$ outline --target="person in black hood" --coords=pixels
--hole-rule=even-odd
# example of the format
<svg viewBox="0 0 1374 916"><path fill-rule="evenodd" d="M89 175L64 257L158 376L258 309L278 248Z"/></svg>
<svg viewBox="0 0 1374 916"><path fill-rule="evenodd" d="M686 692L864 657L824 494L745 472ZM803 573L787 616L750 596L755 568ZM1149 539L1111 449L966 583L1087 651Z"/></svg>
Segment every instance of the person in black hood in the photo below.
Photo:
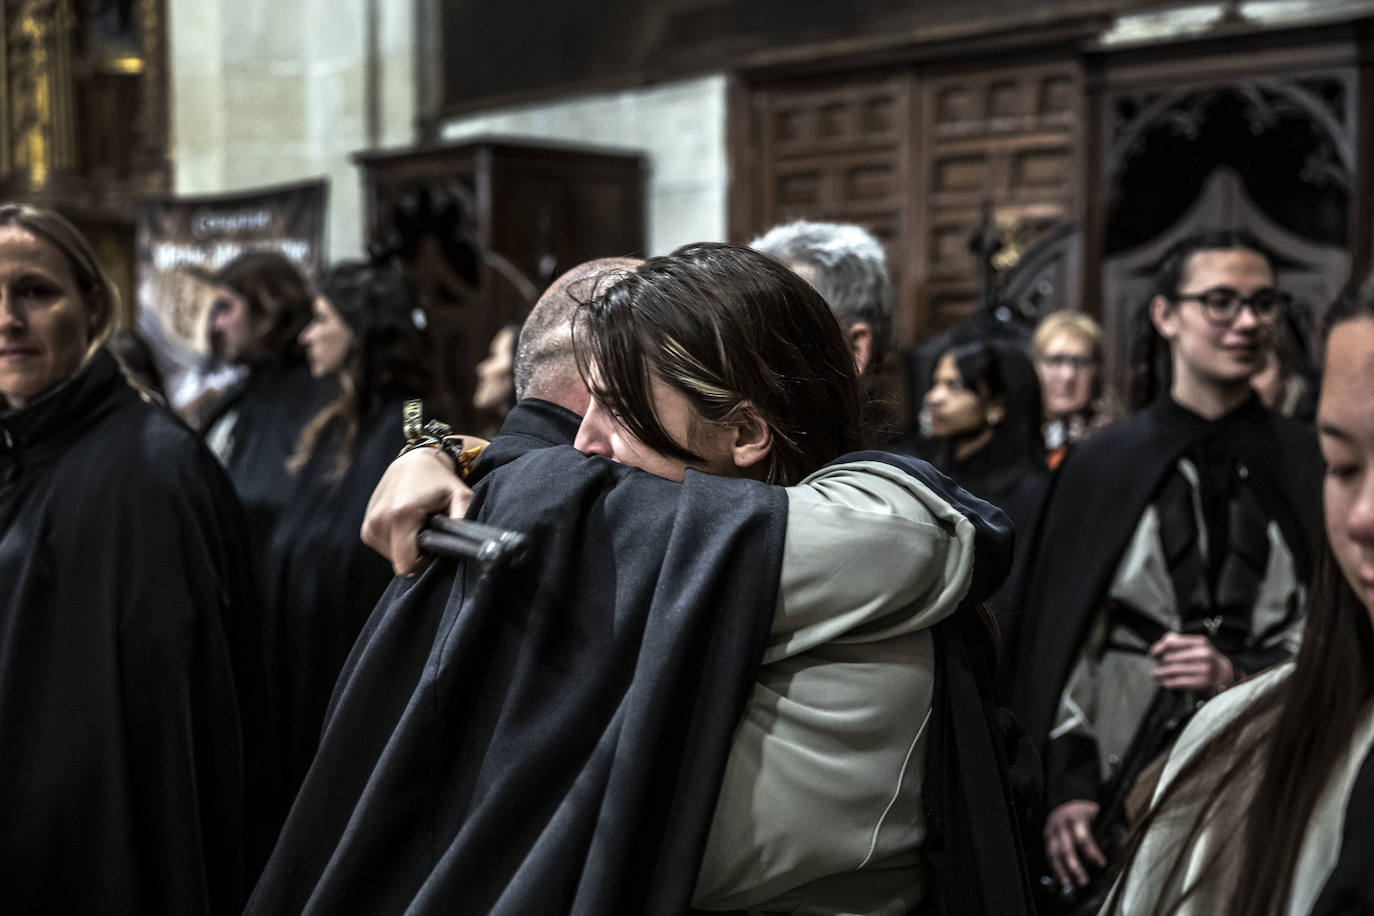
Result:
<svg viewBox="0 0 1374 916"><path fill-rule="evenodd" d="M335 909L684 913L689 909L769 909L805 898L817 912L907 912L924 902L937 912L1024 912L1024 887L985 691L972 670L980 621L971 605L998 586L1008 563L1006 518L918 461L858 451L860 392L852 357L824 300L784 266L749 249L697 244L594 282L572 324L572 348L590 397L572 449L545 412L511 411L507 429L482 456L471 519L528 532L535 544L531 568L488 576L477 563L435 562L415 582L395 582L362 633L334 691L319 751L248 911L258 913ZM451 505L443 480L421 500ZM439 464L432 450L417 447L415 460L431 470Z"/></svg>
<svg viewBox="0 0 1374 916"><path fill-rule="evenodd" d="M118 296L80 232L55 212L8 203L0 207L0 774L0 876L6 910L15 912L234 913L241 909L252 864L253 795L262 758L257 722L261 708L252 579L242 513L222 469L195 436L150 394L127 380L102 343L112 324Z"/></svg>

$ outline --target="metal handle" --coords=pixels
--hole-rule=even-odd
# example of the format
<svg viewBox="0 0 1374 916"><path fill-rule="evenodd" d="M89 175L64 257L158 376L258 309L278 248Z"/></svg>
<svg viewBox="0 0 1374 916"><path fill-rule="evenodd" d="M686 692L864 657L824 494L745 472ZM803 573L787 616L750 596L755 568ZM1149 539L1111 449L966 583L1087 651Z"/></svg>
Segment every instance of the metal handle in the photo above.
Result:
<svg viewBox="0 0 1374 916"><path fill-rule="evenodd" d="M464 519L452 519L438 514L429 516L426 528L419 533L418 542L421 549L429 553L475 560L482 564L486 571L498 568L516 567L528 561L531 553L529 539L524 534Z"/></svg>

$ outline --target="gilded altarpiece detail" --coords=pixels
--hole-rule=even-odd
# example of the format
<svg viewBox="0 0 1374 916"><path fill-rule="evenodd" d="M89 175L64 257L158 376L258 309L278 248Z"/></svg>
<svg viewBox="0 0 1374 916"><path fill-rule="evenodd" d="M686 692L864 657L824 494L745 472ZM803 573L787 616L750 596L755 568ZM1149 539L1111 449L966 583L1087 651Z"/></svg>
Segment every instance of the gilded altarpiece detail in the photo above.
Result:
<svg viewBox="0 0 1374 916"><path fill-rule="evenodd" d="M87 233L131 303L133 270L133 213L140 198L170 191L165 0L0 0L0 196L56 208L71 218Z"/></svg>
<svg viewBox="0 0 1374 916"><path fill-rule="evenodd" d="M70 0L20 0L4 3L3 122L0 126L0 169L10 190L35 192L47 191L56 175L72 171L76 164L71 58L73 22Z"/></svg>

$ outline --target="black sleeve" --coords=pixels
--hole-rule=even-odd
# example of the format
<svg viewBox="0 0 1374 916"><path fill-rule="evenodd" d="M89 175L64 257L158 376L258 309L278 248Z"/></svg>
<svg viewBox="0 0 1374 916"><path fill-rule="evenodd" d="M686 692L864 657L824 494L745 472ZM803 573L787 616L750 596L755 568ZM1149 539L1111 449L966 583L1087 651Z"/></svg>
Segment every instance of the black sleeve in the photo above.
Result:
<svg viewBox="0 0 1374 916"><path fill-rule="evenodd" d="M1073 800L1098 800L1097 745L1092 738L1079 734L1068 734L1050 740L1047 744L1045 756L1046 810L1051 811L1057 806Z"/></svg>

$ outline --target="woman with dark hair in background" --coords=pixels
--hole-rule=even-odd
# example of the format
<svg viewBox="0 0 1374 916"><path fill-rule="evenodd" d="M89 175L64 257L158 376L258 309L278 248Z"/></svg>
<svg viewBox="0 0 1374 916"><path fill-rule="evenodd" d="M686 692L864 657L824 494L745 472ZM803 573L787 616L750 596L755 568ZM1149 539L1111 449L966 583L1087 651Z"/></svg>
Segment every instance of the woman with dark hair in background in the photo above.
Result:
<svg viewBox="0 0 1374 916"><path fill-rule="evenodd" d="M0 206L0 774L0 898L7 913L238 913L245 896L245 838L257 824L246 806L255 799L260 685L250 563L242 516L223 470L190 430L127 381L103 343L113 324L118 295L81 232L55 212L11 204Z"/></svg>
<svg viewBox="0 0 1374 916"><path fill-rule="evenodd" d="M1041 388L1031 361L1018 347L1006 341L956 340L938 356L925 404L930 430L937 443L933 463L969 491L1004 510L1016 528L1016 553L1011 574L990 604L996 614L1008 659L1013 658L1020 610L1020 592L1028 551L1050 481L1041 431Z"/></svg>
<svg viewBox="0 0 1374 916"><path fill-rule="evenodd" d="M1032 520L1047 478L1040 431L1041 395L1034 369L1026 355L1009 343L975 340L954 342L938 357L925 403L932 436L937 441L936 464L968 490L1004 508L1016 522Z"/></svg>
<svg viewBox="0 0 1374 916"><path fill-rule="evenodd" d="M293 480L286 467L306 422L319 411L332 389L311 377L297 337L310 319L314 293L305 275L279 251L259 251L240 255L216 273L217 291L210 315L211 332L220 341L220 356L226 364L247 366L248 375L233 386L208 414L202 430L206 441L225 466L247 514L255 556L261 561L278 517L291 494Z"/></svg>
<svg viewBox="0 0 1374 916"><path fill-rule="evenodd" d="M1314 321L1310 307L1301 302L1296 302L1277 324L1275 345L1263 368L1252 377L1251 383L1266 408L1309 424L1314 420L1321 373L1314 361L1309 348Z"/></svg>
<svg viewBox="0 0 1374 916"><path fill-rule="evenodd" d="M274 705L280 727L275 743L283 768L282 817L314 755L326 706L339 671L359 630L392 576L387 562L363 545L358 536L368 498L385 468L405 443L401 419L403 399L426 395L431 379L427 342L417 327L417 302L409 285L396 268L345 261L329 270L313 303L313 319L299 335L314 377L336 381L337 397L317 413L304 428L288 466L295 479L292 498L283 511L268 550L266 574L269 634L267 650Z"/></svg>
<svg viewBox="0 0 1374 916"><path fill-rule="evenodd" d="M1326 468L1323 489L1326 537L1308 606L1302 644L1295 658L1221 695L1196 715L1171 752L1153 806L1127 850L1121 879L1104 912L1111 914L1345 914L1374 912L1374 757L1374 547L1374 354L1374 286L1366 285L1361 295L1347 297L1333 307L1327 318L1326 370L1316 419Z"/></svg>

